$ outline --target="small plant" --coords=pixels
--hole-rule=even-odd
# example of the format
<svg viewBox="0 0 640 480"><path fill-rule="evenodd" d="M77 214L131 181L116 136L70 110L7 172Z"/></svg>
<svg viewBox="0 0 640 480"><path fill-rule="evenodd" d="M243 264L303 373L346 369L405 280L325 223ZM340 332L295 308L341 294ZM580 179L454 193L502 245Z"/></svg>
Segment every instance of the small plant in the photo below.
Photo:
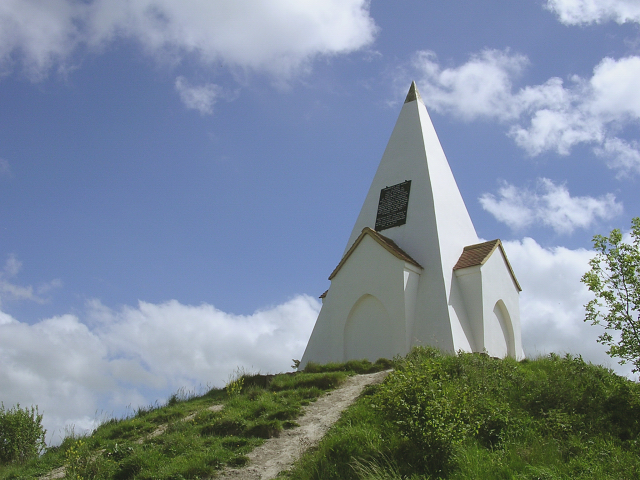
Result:
<svg viewBox="0 0 640 480"><path fill-rule="evenodd" d="M85 469L87 461L87 456L88 454L85 442L81 439L79 439L66 450L65 455L65 464L66 478L77 480L83 479L81 472Z"/></svg>
<svg viewBox="0 0 640 480"><path fill-rule="evenodd" d="M14 462L23 462L27 460L38 456L46 447L45 440L46 431L41 424L42 416L38 411L38 406L22 409L19 404L9 410L5 409L4 404L0 402L0 464L6 464Z"/></svg>
<svg viewBox="0 0 640 480"><path fill-rule="evenodd" d="M91 450L90 445L90 438L80 438L72 443L66 450L64 455L65 479L78 480L95 480L99 479L110 478L116 467L116 459L111 452L107 451L102 454ZM113 451L118 451L117 443ZM126 449L122 449L123 456Z"/></svg>
<svg viewBox="0 0 640 480"><path fill-rule="evenodd" d="M241 376L231 381L226 385L225 389L228 395L231 397L239 395L242 391L244 384L244 378L245 377Z"/></svg>

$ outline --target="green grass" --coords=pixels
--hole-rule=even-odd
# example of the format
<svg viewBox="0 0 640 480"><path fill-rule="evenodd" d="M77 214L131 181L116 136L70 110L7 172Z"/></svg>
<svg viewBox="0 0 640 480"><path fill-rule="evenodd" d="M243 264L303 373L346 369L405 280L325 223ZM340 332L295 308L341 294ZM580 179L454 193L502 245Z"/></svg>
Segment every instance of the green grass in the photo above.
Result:
<svg viewBox="0 0 640 480"><path fill-rule="evenodd" d="M225 466L245 466L248 453L267 439L295 425L302 408L322 393L339 385L348 375L395 368L381 385L367 387L356 403L347 409L318 446L304 454L291 471L280 474L280 478L300 480L335 480L514 479L522 480L587 479L640 479L640 385L618 376L610 370L584 362L580 357L554 355L520 362L494 359L480 354L444 355L433 349L416 349L405 358L389 361L320 365L311 364L303 373L272 375L241 375L224 389L215 389L200 397L176 394L164 405L139 409L131 418L106 420L90 437L69 437L36 460L22 465L0 466L0 480L36 478L64 464L70 479L188 479L209 478ZM207 409L214 404L224 404L222 412ZM159 436L150 435L161 426L167 427Z"/></svg>
<svg viewBox="0 0 640 480"><path fill-rule="evenodd" d="M324 392L335 388L358 369L380 369L369 362L356 362L353 369L342 364L322 368L318 371L273 375L241 375L223 389L214 389L201 396L173 394L164 407L154 406L140 409L129 418L107 420L90 435L84 437L68 436L59 446L50 448L39 458L26 463L0 466L0 479L31 479L44 475L61 466L66 468L67 478L82 479L161 479L174 480L208 478L225 466L244 466L247 462L247 454L266 439L276 436L285 429L297 426L295 419L301 414L301 407L316 399ZM213 405L224 405L224 409L217 411L208 410ZM161 426L163 430L160 435L153 435Z"/></svg>
<svg viewBox="0 0 640 480"><path fill-rule="evenodd" d="M544 358L519 362L508 359L500 360L477 354L444 355L433 349L417 349L406 358L396 360L396 370L390 374L382 385L370 388L330 431L317 448L305 454L292 471L281 474L282 478L301 480L321 479L388 480L442 478L457 479L640 479L640 385L618 376L610 370L584 362L580 357L550 355Z"/></svg>

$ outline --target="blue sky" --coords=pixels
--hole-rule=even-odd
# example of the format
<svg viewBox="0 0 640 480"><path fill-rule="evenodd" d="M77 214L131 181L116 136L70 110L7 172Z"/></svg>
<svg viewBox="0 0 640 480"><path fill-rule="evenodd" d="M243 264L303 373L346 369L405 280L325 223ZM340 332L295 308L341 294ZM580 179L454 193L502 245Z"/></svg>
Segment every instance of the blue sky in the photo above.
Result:
<svg viewBox="0 0 640 480"><path fill-rule="evenodd" d="M300 358L319 309L317 296L329 287L327 277L339 261L412 79L417 83L480 237L502 239L523 289L521 301L525 353L572 352L628 375L631 369L617 365L595 341L599 331L583 323L583 305L591 298L578 279L588 269L592 235L628 226L639 213L640 5L634 0L411 1L311 0L246 1L108 0L4 0L0 5L0 399L6 404L39 404L53 440L71 423L79 430L93 427L101 415L122 415L125 406L150 404L182 387L222 386L236 368L266 372L288 370L292 358Z"/></svg>

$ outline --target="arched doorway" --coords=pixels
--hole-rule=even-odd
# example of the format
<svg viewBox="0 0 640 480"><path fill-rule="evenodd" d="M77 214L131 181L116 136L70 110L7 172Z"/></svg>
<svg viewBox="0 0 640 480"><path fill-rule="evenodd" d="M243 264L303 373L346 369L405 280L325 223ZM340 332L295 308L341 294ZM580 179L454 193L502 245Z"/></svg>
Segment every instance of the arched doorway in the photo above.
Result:
<svg viewBox="0 0 640 480"><path fill-rule="evenodd" d="M344 335L344 361L365 358L373 362L379 358L391 358L395 355L394 350L394 340L398 333L394 331L390 317L384 306L375 296L365 294L353 306L347 318Z"/></svg>
<svg viewBox="0 0 640 480"><path fill-rule="evenodd" d="M501 357L509 356L515 358L515 342L511 318L505 304L502 300L498 300L495 305L493 311L493 317L490 321L493 323L487 331L492 337L485 340L485 344L490 344L492 347L491 351L493 356Z"/></svg>

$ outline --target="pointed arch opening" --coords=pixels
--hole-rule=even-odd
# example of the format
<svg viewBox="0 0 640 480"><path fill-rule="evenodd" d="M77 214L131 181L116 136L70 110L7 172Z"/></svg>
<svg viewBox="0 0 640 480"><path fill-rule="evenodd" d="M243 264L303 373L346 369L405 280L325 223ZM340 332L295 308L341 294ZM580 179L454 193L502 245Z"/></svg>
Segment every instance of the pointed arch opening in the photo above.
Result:
<svg viewBox="0 0 640 480"><path fill-rule="evenodd" d="M344 339L344 360L368 359L373 362L379 358L391 358L395 355L394 348L394 338L398 335L394 330L390 316L381 301L373 295L366 294L359 298L350 311L345 324Z"/></svg>
<svg viewBox="0 0 640 480"><path fill-rule="evenodd" d="M516 357L515 344L515 339L511 317L503 300L498 300L493 309L493 321L497 324L494 328L494 337L492 340L493 347L495 352L494 356L503 357L508 356L514 358Z"/></svg>

